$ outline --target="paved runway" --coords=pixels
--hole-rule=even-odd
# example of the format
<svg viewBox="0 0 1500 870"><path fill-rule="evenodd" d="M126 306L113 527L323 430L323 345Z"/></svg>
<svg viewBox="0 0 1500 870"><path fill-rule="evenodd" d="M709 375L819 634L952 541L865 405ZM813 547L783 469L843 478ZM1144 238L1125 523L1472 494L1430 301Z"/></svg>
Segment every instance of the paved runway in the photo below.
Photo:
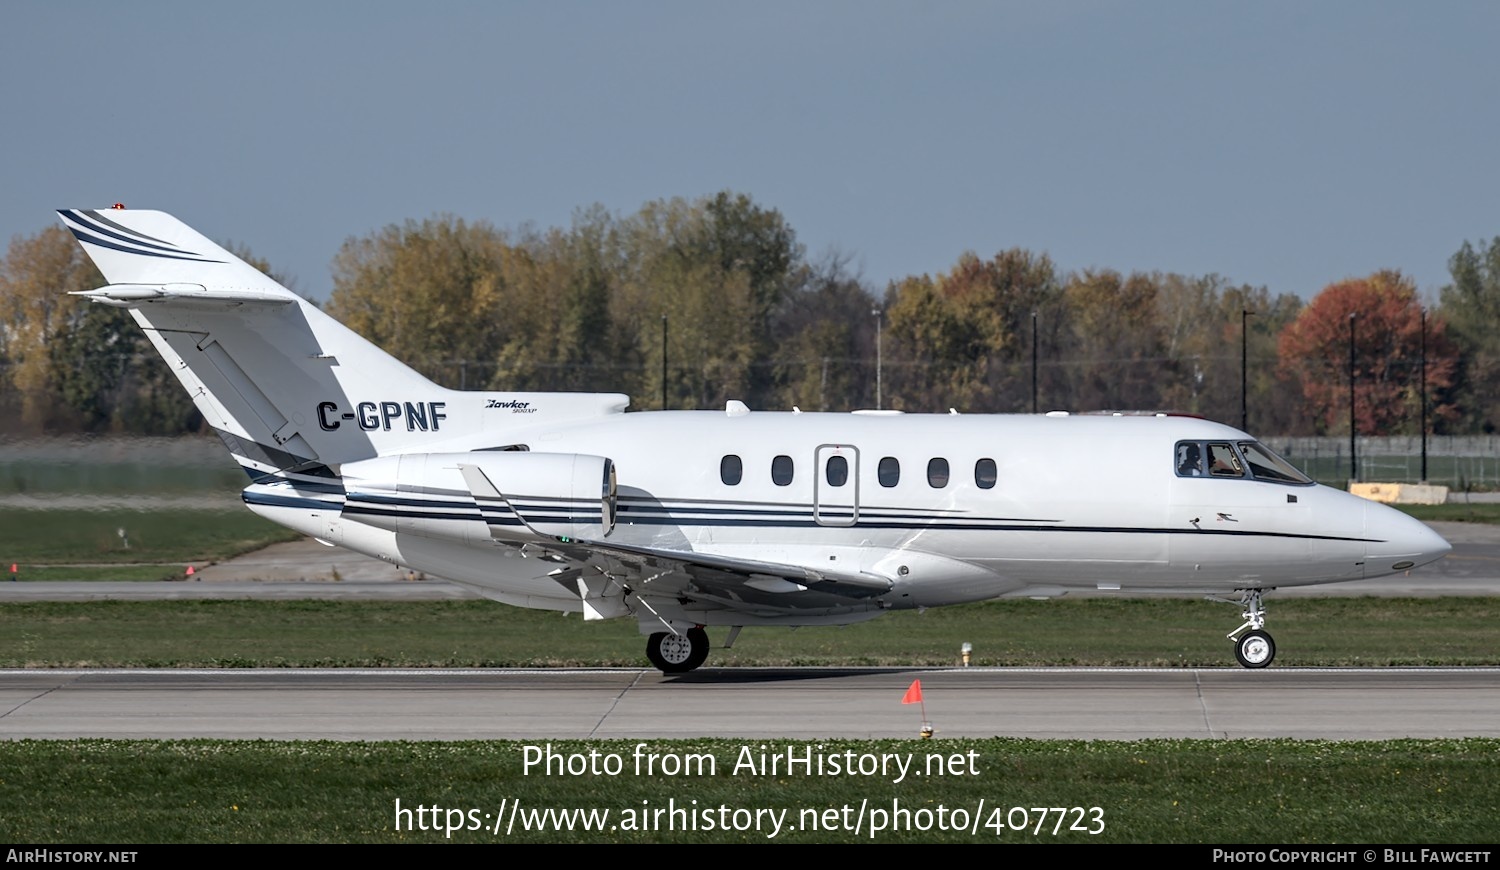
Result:
<svg viewBox="0 0 1500 870"><path fill-rule="evenodd" d="M707 669L686 676L666 677L652 670L406 670L0 671L0 739L97 737L388 740L741 737L754 739L913 738L919 733L921 709L900 703L909 684L919 678L937 738L1009 736L1053 739L1239 738L1364 739L1500 736L1500 669L953 669Z"/></svg>
<svg viewBox="0 0 1500 870"><path fill-rule="evenodd" d="M653 670L438 670L0 671L0 739L89 737L144 738L509 739L723 737L766 738L910 738L918 733L922 713L899 702L911 680L921 678L938 738L1003 736L1100 739L1285 737L1335 739L1500 736L1500 669L1250 670L1034 669L705 669L686 676L666 677ZM272 548L199 572L200 582L134 583L0 583L0 601L174 598L468 598L473 593L445 581L412 581L388 564L305 541ZM1449 558L1408 575L1275 593L1283 595L1500 595L1500 527L1434 523L1455 546Z"/></svg>

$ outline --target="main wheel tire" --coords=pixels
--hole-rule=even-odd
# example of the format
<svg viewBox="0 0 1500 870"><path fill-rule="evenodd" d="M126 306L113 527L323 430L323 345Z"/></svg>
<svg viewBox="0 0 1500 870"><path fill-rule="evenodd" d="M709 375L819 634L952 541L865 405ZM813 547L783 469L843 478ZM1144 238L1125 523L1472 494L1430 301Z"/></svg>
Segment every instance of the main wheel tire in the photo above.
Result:
<svg viewBox="0 0 1500 870"><path fill-rule="evenodd" d="M1275 656L1276 648L1272 638L1266 631L1254 630L1242 635L1236 643L1235 652L1238 663L1247 668L1263 668L1271 664Z"/></svg>
<svg viewBox="0 0 1500 870"><path fill-rule="evenodd" d="M667 632L654 633L648 638L647 655L653 666L667 674L687 673L702 665L709 653L709 640L705 630L696 626L681 636Z"/></svg>

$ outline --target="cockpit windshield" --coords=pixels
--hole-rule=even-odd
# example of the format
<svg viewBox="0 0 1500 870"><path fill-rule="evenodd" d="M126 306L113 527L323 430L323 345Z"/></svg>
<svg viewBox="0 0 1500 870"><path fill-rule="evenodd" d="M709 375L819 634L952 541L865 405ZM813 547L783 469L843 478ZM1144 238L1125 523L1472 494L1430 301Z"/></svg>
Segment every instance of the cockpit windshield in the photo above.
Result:
<svg viewBox="0 0 1500 870"><path fill-rule="evenodd" d="M1257 442L1245 441L1236 443L1207 441L1186 441L1177 443L1175 451L1175 470L1178 477L1200 477L1250 479L1299 485L1307 485L1313 482L1288 462Z"/></svg>
<svg viewBox="0 0 1500 870"><path fill-rule="evenodd" d="M1246 441L1238 444L1249 466L1252 475L1258 479L1310 485L1311 480L1288 462L1259 443Z"/></svg>

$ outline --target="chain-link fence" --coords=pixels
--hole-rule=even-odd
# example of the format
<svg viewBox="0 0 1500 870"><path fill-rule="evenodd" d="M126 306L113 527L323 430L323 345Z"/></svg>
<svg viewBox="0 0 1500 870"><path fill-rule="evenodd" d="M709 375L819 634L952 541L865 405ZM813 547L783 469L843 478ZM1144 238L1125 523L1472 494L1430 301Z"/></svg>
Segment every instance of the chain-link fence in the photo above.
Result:
<svg viewBox="0 0 1500 870"><path fill-rule="evenodd" d="M1500 489L1500 436L1432 436L1427 439L1426 460L1426 481L1461 491L1470 489L1483 491ZM1354 446L1358 480L1368 482L1415 483L1423 480L1422 444L1418 436L1358 437ZM1351 478L1350 446L1348 437L1268 437L1261 440L1313 479L1329 485L1342 486Z"/></svg>

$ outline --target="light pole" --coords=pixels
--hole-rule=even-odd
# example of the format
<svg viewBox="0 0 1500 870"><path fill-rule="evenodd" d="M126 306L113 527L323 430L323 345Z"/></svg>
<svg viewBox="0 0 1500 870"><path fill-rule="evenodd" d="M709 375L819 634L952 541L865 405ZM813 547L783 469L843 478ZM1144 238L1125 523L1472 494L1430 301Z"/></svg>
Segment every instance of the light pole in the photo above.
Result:
<svg viewBox="0 0 1500 870"><path fill-rule="evenodd" d="M1421 461L1421 483L1426 484L1428 477L1428 460L1427 445L1428 441L1427 424L1427 404L1426 363L1427 348L1425 318L1425 308L1421 308L1420 315L1421 332L1420 399Z"/></svg>
<svg viewBox="0 0 1500 870"><path fill-rule="evenodd" d="M661 375L662 383L662 410L667 410L668 406L668 314L662 314L662 371Z"/></svg>
<svg viewBox="0 0 1500 870"><path fill-rule="evenodd" d="M883 366L882 341L883 321L883 309L877 305L872 311L872 315L876 318L877 324L877 397L876 405L878 410L883 408L882 382Z"/></svg>
<svg viewBox="0 0 1500 870"><path fill-rule="evenodd" d="M1242 355L1241 412L1241 427L1242 431L1248 432L1247 394L1247 318L1255 313L1242 308Z"/></svg>
<svg viewBox="0 0 1500 870"><path fill-rule="evenodd" d="M1351 465L1351 481L1358 481L1356 450L1355 380L1355 363L1356 313L1350 313L1348 317L1349 323L1349 414Z"/></svg>
<svg viewBox="0 0 1500 870"><path fill-rule="evenodd" d="M1037 371L1038 349L1038 322L1037 311L1032 311L1031 316L1032 333L1031 360L1031 410L1032 414L1038 413L1038 376Z"/></svg>

